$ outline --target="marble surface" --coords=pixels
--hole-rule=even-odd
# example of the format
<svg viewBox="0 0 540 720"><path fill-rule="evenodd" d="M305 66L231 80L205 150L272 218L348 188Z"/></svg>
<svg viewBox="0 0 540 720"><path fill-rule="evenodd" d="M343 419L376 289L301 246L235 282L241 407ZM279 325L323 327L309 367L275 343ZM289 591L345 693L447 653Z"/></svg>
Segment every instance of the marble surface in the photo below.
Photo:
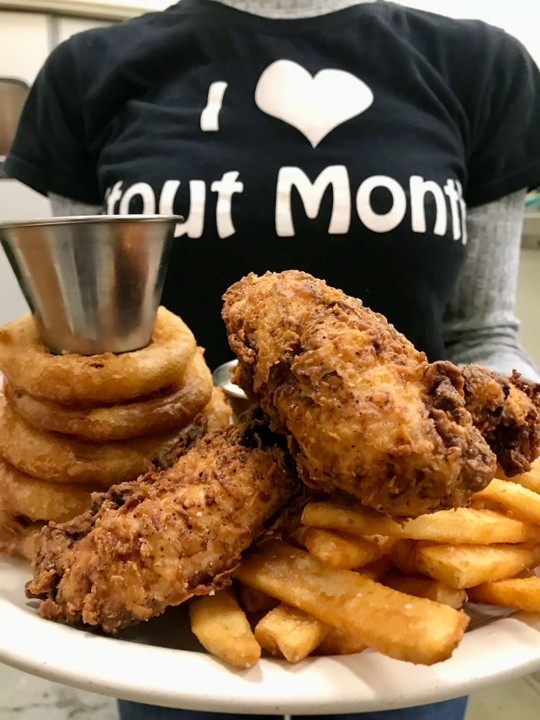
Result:
<svg viewBox="0 0 540 720"><path fill-rule="evenodd" d="M77 690L36 678L0 664L0 720L118 720L115 701L110 698ZM537 720L540 716L540 673L528 677L481 690L471 694L466 720L507 720L512 717L521 720Z"/></svg>
<svg viewBox="0 0 540 720"><path fill-rule="evenodd" d="M15 670L4 665L0 665L0 720L118 720L115 701L110 698L78 690L46 681Z"/></svg>

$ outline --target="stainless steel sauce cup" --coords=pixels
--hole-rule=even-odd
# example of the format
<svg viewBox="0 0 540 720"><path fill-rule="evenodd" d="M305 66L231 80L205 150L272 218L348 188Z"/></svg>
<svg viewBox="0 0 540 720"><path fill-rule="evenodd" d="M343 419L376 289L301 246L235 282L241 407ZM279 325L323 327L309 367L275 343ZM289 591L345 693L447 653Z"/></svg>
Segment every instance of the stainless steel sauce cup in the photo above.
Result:
<svg viewBox="0 0 540 720"><path fill-rule="evenodd" d="M176 224L182 218L175 216L100 216L56 218L27 222L0 222L0 241L37 323L43 343L54 353L68 352L86 355L92 355L106 352L121 353L140 349L150 342L163 287L169 254Z"/></svg>

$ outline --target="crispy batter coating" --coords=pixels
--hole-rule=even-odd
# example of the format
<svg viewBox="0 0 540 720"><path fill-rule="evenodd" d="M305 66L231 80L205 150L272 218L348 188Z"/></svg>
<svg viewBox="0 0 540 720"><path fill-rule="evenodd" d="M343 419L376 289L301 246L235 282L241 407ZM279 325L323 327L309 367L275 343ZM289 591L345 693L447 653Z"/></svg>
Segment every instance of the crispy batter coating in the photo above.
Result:
<svg viewBox="0 0 540 720"><path fill-rule="evenodd" d="M520 375L515 370L511 378L505 378L479 365L470 365L463 368L465 400L474 422L488 442L506 476L510 477L529 471L533 460L540 454L540 385L533 385L520 380Z"/></svg>
<svg viewBox="0 0 540 720"><path fill-rule="evenodd" d="M271 420L271 428L286 435L290 451L295 458L300 476L307 484L328 492L342 490L360 499L362 503L396 517L409 517L440 509L467 504L473 492L482 489L495 475L496 459L465 406L462 372L449 362L428 363L426 357L380 315L363 306L362 302L301 271L287 271L259 276L251 274L229 288L224 297L223 315L231 348L240 360L236 381L252 397L258 401Z"/></svg>
<svg viewBox="0 0 540 720"><path fill-rule="evenodd" d="M87 510L91 503L91 493L102 488L80 484L51 483L41 479L34 478L16 469L0 456L0 553L24 557L30 559L34 537L46 521L64 522ZM191 423L178 432L170 445L164 445L152 459L151 465L157 469L168 469L192 446L208 432L229 427L232 421L232 410L221 389L214 387L210 401Z"/></svg>
<svg viewBox="0 0 540 720"><path fill-rule="evenodd" d="M114 633L134 623L159 615L169 606L178 605L193 596L207 594L228 584L243 552L288 498L292 488L297 482L288 462L286 452L277 445L262 446L259 425L251 422L208 434L198 441L168 470L143 476L136 481L115 486L106 493L96 494L90 511L62 525L51 523L38 537L33 563L34 578L27 586L27 595L43 599L39 613L48 619L100 627L107 633Z"/></svg>

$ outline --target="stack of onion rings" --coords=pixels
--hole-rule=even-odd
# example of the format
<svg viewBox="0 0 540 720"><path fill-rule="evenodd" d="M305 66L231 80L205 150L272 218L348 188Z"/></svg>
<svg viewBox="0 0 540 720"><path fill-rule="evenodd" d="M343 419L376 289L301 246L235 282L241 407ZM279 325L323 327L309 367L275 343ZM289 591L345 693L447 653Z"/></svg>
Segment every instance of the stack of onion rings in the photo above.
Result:
<svg viewBox="0 0 540 720"><path fill-rule="evenodd" d="M207 431L210 432L223 429L229 426L233 421L233 413L231 405L228 400L226 395L222 388L215 386L213 389L211 399L203 411L207 424Z"/></svg>
<svg viewBox="0 0 540 720"><path fill-rule="evenodd" d="M32 560L33 541L45 523L40 522L29 524L24 519L5 514L0 507L0 553L6 554L11 556L27 558L28 560Z"/></svg>
<svg viewBox="0 0 540 720"><path fill-rule="evenodd" d="M44 432L33 427L10 409L4 397L0 397L0 455L17 469L34 477L53 483L87 483L107 488L114 484L133 480L148 469L153 459L174 445L178 434L176 430L161 435L139 438L129 441L119 441L104 443L90 443L58 434Z"/></svg>
<svg viewBox="0 0 540 720"><path fill-rule="evenodd" d="M197 352L190 361L181 380L149 397L116 405L87 408L60 404L54 401L36 397L8 383L5 388L5 395L11 409L30 424L39 430L57 432L92 441L126 440L141 436L161 433L186 426L210 402L212 391L212 376L201 352Z"/></svg>
<svg viewBox="0 0 540 720"><path fill-rule="evenodd" d="M33 316L28 314L0 328L0 369L8 382L32 395L62 403L73 404L82 402L113 403L128 401L152 393L176 382L183 373L196 350L196 343L191 331L180 318L161 307L158 312L154 332L150 344L141 350L117 355L111 353L89 356L71 354L53 355L42 343Z"/></svg>
<svg viewBox="0 0 540 720"><path fill-rule="evenodd" d="M6 377L2 392L0 379L0 552L30 557L36 532L47 522L64 522L83 512L90 506L92 493L122 482L134 480L153 465L159 467L163 459L172 457L181 449L180 434L192 427L195 434L228 426L232 417L231 408L221 390L213 386L212 375L191 332L181 319L160 307L151 343L145 348L131 353L82 356L74 354L54 355L42 344L32 315L26 315L0 329L0 370Z"/></svg>
<svg viewBox="0 0 540 720"><path fill-rule="evenodd" d="M50 483L42 481L22 473L5 461L0 460L0 495L2 496L4 512L16 518L25 518L33 522L49 520L57 522L63 522L83 512L89 508L93 489L99 489L87 486Z"/></svg>

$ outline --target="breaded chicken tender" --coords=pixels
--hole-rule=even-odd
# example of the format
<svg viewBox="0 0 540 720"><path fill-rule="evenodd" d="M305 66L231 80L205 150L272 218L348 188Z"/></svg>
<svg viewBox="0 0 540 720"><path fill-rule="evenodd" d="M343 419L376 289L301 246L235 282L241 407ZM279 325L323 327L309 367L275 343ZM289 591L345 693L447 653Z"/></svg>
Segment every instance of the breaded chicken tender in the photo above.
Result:
<svg viewBox="0 0 540 720"><path fill-rule="evenodd" d="M114 486L108 492L94 495L92 508L84 514L65 524L52 524L42 530L36 541L33 562L33 578L27 585L27 596L41 598L40 613L43 617L72 624L95 626L113 634L130 625L154 617L196 595L205 595L229 584L243 552L283 505L298 482L285 451L266 436L264 448L260 434L270 435L258 421L250 419L240 425L210 433L199 439L190 447L189 438L185 438L187 451L169 469L145 475L135 481Z"/></svg>
<svg viewBox="0 0 540 720"><path fill-rule="evenodd" d="M497 457L498 462L508 478L530 470L532 461L540 454L540 386L522 381L519 374L515 370L510 378L505 378L482 366L471 364L463 368L465 398L467 408L471 413L474 424L478 427Z"/></svg>
<svg viewBox="0 0 540 720"><path fill-rule="evenodd" d="M305 273L294 270L257 276L252 273L230 287L224 296L223 315L231 348L239 360L236 382L259 403L270 419L272 429L285 435L303 482L324 492L344 491L372 508L395 517L413 517L430 511L467 505L473 493L485 487L496 471L496 458L465 405L463 372L450 362L429 363L424 353L420 352L382 316L365 307L362 302Z"/></svg>

